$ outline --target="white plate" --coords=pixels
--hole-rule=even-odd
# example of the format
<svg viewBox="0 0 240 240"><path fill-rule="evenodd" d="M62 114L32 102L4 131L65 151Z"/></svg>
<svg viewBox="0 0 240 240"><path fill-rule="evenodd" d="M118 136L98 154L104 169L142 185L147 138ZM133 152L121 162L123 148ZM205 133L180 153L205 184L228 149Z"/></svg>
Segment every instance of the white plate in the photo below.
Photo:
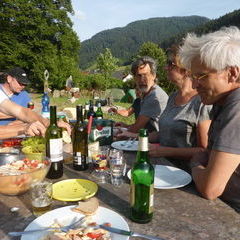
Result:
<svg viewBox="0 0 240 240"><path fill-rule="evenodd" d="M74 205L70 206L68 206L56 209L46 213L41 216L37 218L28 225L25 230L32 230L37 229L43 227L48 227L53 223L55 219L61 224L65 225L70 224L72 220L76 220L82 217L83 215L79 213L73 211L70 209L76 206ZM122 216L121 216L117 213L109 209L103 207L99 207L95 215L92 216L93 222L94 220L97 224L101 224L109 222L114 227L123 229L129 231L129 227L127 223ZM21 240L39 240L46 234L48 233L45 232L36 232L38 233L22 235ZM116 234L111 234L112 238L112 240L128 240L129 238L130 237Z"/></svg>
<svg viewBox="0 0 240 240"><path fill-rule="evenodd" d="M185 171L175 167L162 165L155 165L155 173L154 184L154 188L163 189L168 189L179 188L184 186L188 184L192 181L192 179L191 175L186 172ZM129 170L127 174L128 178L131 179L131 170Z"/></svg>
<svg viewBox="0 0 240 240"><path fill-rule="evenodd" d="M138 149L138 141L134 141L132 144L131 141L127 141L127 140L125 141L117 141L112 143L111 145L112 147L120 150L129 151L137 151Z"/></svg>

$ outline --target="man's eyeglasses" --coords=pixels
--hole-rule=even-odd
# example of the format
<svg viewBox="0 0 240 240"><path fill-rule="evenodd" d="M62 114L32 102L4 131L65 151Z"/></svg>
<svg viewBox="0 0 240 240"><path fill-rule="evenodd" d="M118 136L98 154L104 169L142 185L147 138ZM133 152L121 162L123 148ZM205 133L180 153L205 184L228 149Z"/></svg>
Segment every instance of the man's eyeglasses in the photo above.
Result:
<svg viewBox="0 0 240 240"><path fill-rule="evenodd" d="M208 73L202 73L200 74L196 74L198 75L191 74L192 81L193 80L197 80L198 81L205 78L210 74Z"/></svg>

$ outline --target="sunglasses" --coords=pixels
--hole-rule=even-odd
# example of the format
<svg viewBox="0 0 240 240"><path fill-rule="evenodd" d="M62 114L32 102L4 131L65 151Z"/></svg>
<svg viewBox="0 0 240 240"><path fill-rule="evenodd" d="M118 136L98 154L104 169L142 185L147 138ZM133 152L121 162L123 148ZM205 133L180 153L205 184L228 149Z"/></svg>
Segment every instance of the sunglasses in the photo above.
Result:
<svg viewBox="0 0 240 240"><path fill-rule="evenodd" d="M172 61L170 60L167 60L167 67L172 69L173 68L178 66Z"/></svg>
<svg viewBox="0 0 240 240"><path fill-rule="evenodd" d="M15 79L20 86L22 86L26 87L28 85L20 82L15 78Z"/></svg>

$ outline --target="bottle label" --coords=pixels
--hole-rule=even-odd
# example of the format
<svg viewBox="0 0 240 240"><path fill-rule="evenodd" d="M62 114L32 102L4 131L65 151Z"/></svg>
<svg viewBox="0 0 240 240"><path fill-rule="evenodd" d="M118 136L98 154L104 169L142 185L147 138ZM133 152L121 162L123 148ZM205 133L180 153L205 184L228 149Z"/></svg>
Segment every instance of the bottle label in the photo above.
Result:
<svg viewBox="0 0 240 240"><path fill-rule="evenodd" d="M103 137L107 137L111 136L111 127L103 127L101 130L95 129L92 131L92 135L93 141L96 141L98 138Z"/></svg>
<svg viewBox="0 0 240 240"><path fill-rule="evenodd" d="M149 207L149 213L152 213L153 212L154 200L154 185L153 183L150 187L150 192Z"/></svg>
<svg viewBox="0 0 240 240"><path fill-rule="evenodd" d="M82 163L82 157L81 152L76 152L74 158L74 164L77 165L81 165Z"/></svg>
<svg viewBox="0 0 240 240"><path fill-rule="evenodd" d="M50 139L49 143L50 151L50 158L51 162L57 162L63 160L63 142L62 138L59 138L55 139Z"/></svg>
<svg viewBox="0 0 240 240"><path fill-rule="evenodd" d="M138 151L148 151L149 150L148 145L148 137L139 137Z"/></svg>
<svg viewBox="0 0 240 240"><path fill-rule="evenodd" d="M148 212L149 214L153 212L154 200L154 193L153 195L154 188L154 184L151 184L149 188L149 195L145 192L147 197L147 195L149 196L149 200L147 201L146 200L146 204L148 202L149 203L148 206ZM135 203L136 203L137 199L135 199L136 191L136 186L131 179L130 192L130 206L133 207L134 207ZM140 189L137 190L140 191ZM142 188L141 191L143 190Z"/></svg>

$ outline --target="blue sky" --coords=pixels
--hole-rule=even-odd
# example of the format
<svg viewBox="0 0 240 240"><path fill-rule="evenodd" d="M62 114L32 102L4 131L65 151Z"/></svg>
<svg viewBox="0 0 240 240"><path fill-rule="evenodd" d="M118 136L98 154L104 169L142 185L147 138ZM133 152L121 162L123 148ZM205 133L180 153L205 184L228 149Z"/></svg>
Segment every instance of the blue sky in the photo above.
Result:
<svg viewBox="0 0 240 240"><path fill-rule="evenodd" d="M97 33L101 31L118 27L124 27L129 23L137 20L141 20L156 17L186 16L195 15L203 16L214 19L240 8L240 0L180 0L172 0L168 1L160 0L72 0L72 5L76 15L70 17L74 23L73 28L78 34L80 41L83 41L90 38Z"/></svg>

